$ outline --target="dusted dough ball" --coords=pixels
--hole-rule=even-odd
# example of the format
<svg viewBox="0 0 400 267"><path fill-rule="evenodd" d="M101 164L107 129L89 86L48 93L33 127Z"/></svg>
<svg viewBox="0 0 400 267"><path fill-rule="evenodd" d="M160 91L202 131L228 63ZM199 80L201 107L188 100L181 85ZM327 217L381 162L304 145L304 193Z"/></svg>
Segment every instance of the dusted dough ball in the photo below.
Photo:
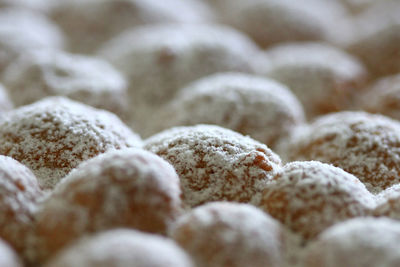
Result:
<svg viewBox="0 0 400 267"><path fill-rule="evenodd" d="M345 109L351 106L354 99L359 97L360 89L362 89L367 77L366 72L362 64L357 59L343 51L327 44L319 43L293 43L276 46L266 51L261 58L259 68L259 72L288 86L301 102L304 107L308 117L311 118L317 115Z"/></svg>
<svg viewBox="0 0 400 267"><path fill-rule="evenodd" d="M400 124L396 121L380 115L374 115L363 112L339 112L320 117L309 126L296 133L292 138L286 149L286 154L288 161L299 160L316 160L332 164L354 175L362 181L371 192L376 193L400 182L400 163L399 158L400 136Z"/></svg>
<svg viewBox="0 0 400 267"><path fill-rule="evenodd" d="M40 186L45 189L50 189L81 162L93 157L110 149L118 149L126 147L141 146L141 139L129 129L113 114L106 111L100 110L75 102L63 97L49 97L32 104L7 112L0 120L0 154L12 157L29 167L38 178Z"/></svg>
<svg viewBox="0 0 400 267"><path fill-rule="evenodd" d="M294 128L304 122L304 113L301 105L296 98L285 86L268 79L246 74L236 73L223 73L206 77L191 84L182 90L166 109L164 123L160 123L166 128L179 125L214 124L239 132L244 135L248 135L274 149L280 141L284 140Z"/></svg>
<svg viewBox="0 0 400 267"><path fill-rule="evenodd" d="M216 25L157 25L140 27L124 33L112 40L103 47L100 54L114 64L127 78L130 85L128 92L131 108L130 112L132 123L144 137L153 134L149 129L157 120L162 106L173 99L178 90L188 83L200 78L217 72L228 71L241 71L245 72L252 71L252 64L258 49L246 36L232 29Z"/></svg>
<svg viewBox="0 0 400 267"><path fill-rule="evenodd" d="M314 267L335 267L340 266L363 267L396 267L400 265L400 257L399 253L400 245L400 223L386 218L358 218L337 224L323 232L314 243L311 244L305 257L305 266Z"/></svg>
<svg viewBox="0 0 400 267"><path fill-rule="evenodd" d="M58 27L48 20L44 15L26 10L11 8L0 9L0 73L21 54L28 51L39 48L44 49L57 49L62 48L64 41L63 36Z"/></svg>
<svg viewBox="0 0 400 267"><path fill-rule="evenodd" d="M6 243L1 240L0 241L0 266L9 267L21 267L23 266L17 255Z"/></svg>
<svg viewBox="0 0 400 267"><path fill-rule="evenodd" d="M51 12L51 16L53 20L57 22L66 33L71 40L70 49L75 52L88 53L95 51L101 44L123 31L132 28L145 24L170 23L205 23L212 20L213 15L210 9L202 1L192 0L170 0L166 1L154 0L66 0L60 1L56 0Z"/></svg>
<svg viewBox="0 0 400 267"><path fill-rule="evenodd" d="M37 223L36 233L38 241L36 245L38 262L41 262L72 241L83 235L117 227L128 227L155 233L165 234L170 224L180 215L182 207L180 198L181 192L179 185L179 179L173 167L156 155L140 149L126 149L106 153L83 163L68 175L54 190L51 196L45 200L36 217Z"/></svg>
<svg viewBox="0 0 400 267"><path fill-rule="evenodd" d="M4 71L3 80L7 88L12 99L17 106L29 104L47 96L54 95L62 95L95 107L108 110L121 116L123 116L127 108L126 92L127 87L125 79L108 63L100 59L79 55L75 55L59 51L52 51L43 50L25 54L9 65L9 67Z"/></svg>
<svg viewBox="0 0 400 267"><path fill-rule="evenodd" d="M250 205L225 202L214 202L196 208L179 219L172 229L171 234L175 241L190 254L199 267L218 267L222 266L239 267L245 266L262 267L278 267L282 266L282 247L283 229L281 229L280 224L268 215Z"/></svg>
<svg viewBox="0 0 400 267"><path fill-rule="evenodd" d="M356 28L357 30L348 44L347 47L350 52L362 60L373 76L377 77L385 75L394 74L400 72L400 2L396 1L382 1L381 4L376 4L359 15L355 19Z"/></svg>
<svg viewBox="0 0 400 267"><path fill-rule="evenodd" d="M45 267L75 267L79 266L92 267L129 267L133 266L138 267L194 267L189 257L172 241L163 237L139 232L133 230L123 229L117 229L104 232L82 240L63 250L45 265Z"/></svg>
<svg viewBox="0 0 400 267"><path fill-rule="evenodd" d="M0 156L0 237L6 241L20 254L26 256L29 249L29 237L32 233L34 223L33 214L35 211L37 202L42 198L43 194L39 187L36 177L28 168L12 158L4 156ZM2 265L3 255L0 253L0 266L12 266L10 265ZM4 247L1 244L0 250Z"/></svg>
<svg viewBox="0 0 400 267"><path fill-rule="evenodd" d="M225 200L229 201L258 203L263 186L280 169L281 159L266 146L248 137L221 127L208 125L198 125L191 127L178 127L166 130L149 138L145 142L146 149L157 154L172 164L180 177L184 200L187 205L194 207L207 202Z"/></svg>
<svg viewBox="0 0 400 267"><path fill-rule="evenodd" d="M356 177L336 167L315 161L308 162L295 162L285 165L282 170L265 188L260 206L263 210L279 220L290 229L298 233L305 239L311 239L328 227L338 222L354 217L368 215L374 207L375 203L374 197Z"/></svg>
<svg viewBox="0 0 400 267"><path fill-rule="evenodd" d="M361 96L361 107L366 110L373 113L379 113L393 118L400 121L400 74L391 76L380 79L372 85L369 89L367 93Z"/></svg>
<svg viewBox="0 0 400 267"><path fill-rule="evenodd" d="M293 41L322 40L336 40L336 35L334 29L338 24L347 14L346 9L340 4L334 1L312 0L304 0L300 3L290 0L248 0L244 1L240 0L221 0L215 1L220 10L222 21L235 27L244 32L254 39L260 46L267 47L274 44Z"/></svg>

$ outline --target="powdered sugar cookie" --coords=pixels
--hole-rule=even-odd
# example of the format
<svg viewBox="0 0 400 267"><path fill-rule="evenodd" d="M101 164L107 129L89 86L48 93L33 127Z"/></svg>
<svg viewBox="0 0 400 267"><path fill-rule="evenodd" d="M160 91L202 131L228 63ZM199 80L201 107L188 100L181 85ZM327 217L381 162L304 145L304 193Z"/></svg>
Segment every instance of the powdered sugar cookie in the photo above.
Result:
<svg viewBox="0 0 400 267"><path fill-rule="evenodd" d="M399 250L400 234L400 223L396 221L385 218L358 218L337 224L323 232L318 238L316 242L311 245L305 258L305 266L316 267L322 266L326 267L343 266L366 267L378 267L382 266L389 267L394 267L399 266L400 262Z"/></svg>
<svg viewBox="0 0 400 267"><path fill-rule="evenodd" d="M181 192L179 185L179 179L173 167L156 155L140 149L125 149L105 153L83 163L68 175L54 190L51 196L45 200L36 216L37 224L36 230L37 240L36 246L39 262L52 255L58 250L81 236L91 233L118 227L126 227L133 228L148 232L165 234L170 224L180 215L182 207L180 198Z"/></svg>
<svg viewBox="0 0 400 267"><path fill-rule="evenodd" d="M285 139L294 128L304 122L304 113L301 105L293 94L283 85L272 80L248 74L234 73L224 73L208 76L186 86L166 108L165 119L160 124L166 128L179 125L214 124L239 132L244 135L248 135L274 149L279 142Z"/></svg>
<svg viewBox="0 0 400 267"><path fill-rule="evenodd" d="M82 240L72 245L61 252L44 266L49 267L74 267L78 266L93 267L125 267L129 266L142 267L154 266L155 267L193 267L191 260L180 247L170 240L156 235L146 234L132 230L124 229L117 229L104 232Z"/></svg>
<svg viewBox="0 0 400 267"><path fill-rule="evenodd" d="M250 205L225 202L215 202L198 207L181 217L173 227L171 234L175 241L190 254L199 267L229 266L233 267L248 266L260 267L271 266L282 266L283 260L283 245L282 247L283 230L278 222L260 210Z"/></svg>
<svg viewBox="0 0 400 267"><path fill-rule="evenodd" d="M141 145L140 138L122 123L115 114L100 110L60 97L49 97L32 104L5 113L0 122L0 154L9 156L19 161L29 167L37 177L42 188L51 189L60 180L81 162L93 157L110 149L117 149Z"/></svg>
<svg viewBox="0 0 400 267"><path fill-rule="evenodd" d="M70 54L65 52L40 50L22 55L17 60L10 64L3 74L3 81L8 89L10 97L12 98L16 106L30 104L47 96L56 95L62 95L95 107L108 110L121 116L125 114L127 107L126 93L127 86L126 82L122 75L109 64L103 60L87 56Z"/></svg>
<svg viewBox="0 0 400 267"><path fill-rule="evenodd" d="M336 167L315 161L308 162L294 162L286 164L278 175L265 187L260 205L263 210L279 220L290 229L298 233L305 239L311 239L328 227L338 222L354 217L368 215L374 207L375 203L373 196L359 180L354 176Z"/></svg>
<svg viewBox="0 0 400 267"><path fill-rule="evenodd" d="M347 53L327 44L321 43L291 43L276 46L266 51L260 61L259 69L260 73L287 85L302 103L309 118L322 114L345 109L351 106L354 100L358 98L361 90L367 78L367 73L364 67L359 60Z"/></svg>
<svg viewBox="0 0 400 267"><path fill-rule="evenodd" d="M147 139L144 147L148 150L157 154L172 164L180 177L184 200L186 204L192 207L200 205L207 202L223 200L241 202L250 202L257 203L261 195L261 190L266 182L280 169L281 159L266 146L250 138L222 127L207 125L198 125L190 127L177 127L166 130Z"/></svg>
<svg viewBox="0 0 400 267"><path fill-rule="evenodd" d="M246 36L232 29L217 25L157 25L142 27L123 33L104 45L99 53L116 66L127 78L130 85L128 91L131 108L130 112L132 123L144 137L154 133L149 130L160 114L160 108L174 97L177 91L188 83L200 78L217 72L228 71L252 72L252 65L257 48Z"/></svg>
<svg viewBox="0 0 400 267"><path fill-rule="evenodd" d="M35 212L38 201L42 198L43 194L39 187L37 180L33 173L25 166L10 157L0 156L0 237L7 242L20 254L26 256L29 250L28 237L32 234L34 222L33 213ZM0 264L4 258L0 256ZM8 265L0 265L1 266L10 266Z"/></svg>
<svg viewBox="0 0 400 267"><path fill-rule="evenodd" d="M287 148L288 160L316 160L332 164L354 175L362 181L370 191L376 193L400 181L399 173L400 169L399 155L400 135L400 124L396 121L380 115L375 115L362 112L340 112L323 116L319 118L306 128L294 135Z"/></svg>

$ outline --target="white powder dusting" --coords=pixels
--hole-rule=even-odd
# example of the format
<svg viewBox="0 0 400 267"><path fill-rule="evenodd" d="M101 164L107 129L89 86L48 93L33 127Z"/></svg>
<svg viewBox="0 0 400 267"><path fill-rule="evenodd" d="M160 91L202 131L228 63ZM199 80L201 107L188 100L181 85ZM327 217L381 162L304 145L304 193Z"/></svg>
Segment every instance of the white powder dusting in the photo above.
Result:
<svg viewBox="0 0 400 267"><path fill-rule="evenodd" d="M73 99L95 107L108 110L119 115L123 115L127 108L126 89L127 85L125 79L109 64L103 60L92 57L80 55L76 55L60 51L36 50L34 52L26 53L21 56L6 69L3 75L3 81L7 88L12 99L17 106L29 104L47 96L54 95L66 96Z"/></svg>
<svg viewBox="0 0 400 267"><path fill-rule="evenodd" d="M286 164L280 173L271 182L266 185L260 207L268 213L279 220L290 229L300 234L306 239L312 239L318 234L326 228L338 222L357 216L364 216L370 214L375 206L375 200L373 196L359 180L354 176L340 169L330 165L315 161L308 162L295 162Z"/></svg>
<svg viewBox="0 0 400 267"><path fill-rule="evenodd" d="M184 251L171 240L155 235L146 234L132 230L124 229L116 229L85 238L67 248L61 252L45 266L48 267L71 266L100 267L119 267L124 266L147 267L192 267L194 266L189 258Z"/></svg>
<svg viewBox="0 0 400 267"><path fill-rule="evenodd" d="M5 8L0 10L0 72L19 55L23 52L33 49L43 48L50 49L58 49L62 48L64 41L64 37L56 25L51 22L43 15L37 12L34 12L27 10L12 8Z"/></svg>
<svg viewBox="0 0 400 267"><path fill-rule="evenodd" d="M396 121L380 115L374 115L363 112L339 112L321 117L315 121L308 127L296 132L287 148L288 160L317 160L335 165L354 175L362 181L371 192L376 193L392 185L400 182L399 171L400 173L400 124Z"/></svg>
<svg viewBox="0 0 400 267"><path fill-rule="evenodd" d="M352 105L354 98L359 98L359 90L365 81L367 73L360 61L351 55L333 46L323 43L304 42L279 45L267 50L260 59L259 69L260 73L287 85L303 104L308 116L312 117L320 114L343 109Z"/></svg>
<svg viewBox="0 0 400 267"><path fill-rule="evenodd" d="M305 260L305 266L312 267L318 267L322 266L327 267L347 266L358 267L396 267L400 265L400 257L399 253L400 245L400 222L384 218L356 218L342 223L337 224L323 232L314 243L310 244Z"/></svg>
<svg viewBox="0 0 400 267"><path fill-rule="evenodd" d="M301 105L293 94L283 85L269 79L247 74L235 73L224 73L205 77L185 87L166 108L166 112L161 116L159 127L166 128L179 125L214 124L248 135L272 148L279 142L287 137L295 126L304 122L304 113Z"/></svg>
<svg viewBox="0 0 400 267"><path fill-rule="evenodd" d="M266 182L280 169L281 159L267 147L251 138L221 127L209 125L199 125L191 127L176 127L160 133L146 140L145 145L146 149L157 154L172 164L179 175L185 202L190 206L196 206L207 202L223 200L256 203L260 200L261 190Z"/></svg>
<svg viewBox="0 0 400 267"><path fill-rule="evenodd" d="M158 156L147 151L133 148L107 152L83 163L68 175L54 190L52 194L43 204L37 215L38 233L38 258L46 258L62 247L78 237L89 233L117 227L127 227L134 228L149 232L165 234L169 226L180 214L182 210L181 195L178 176L172 166ZM60 233L54 241L53 231Z"/></svg>
<svg viewBox="0 0 400 267"><path fill-rule="evenodd" d="M260 210L248 204L243 204L224 202L215 202L198 207L181 217L173 227L171 231L171 236L193 257L198 267L210 267L225 266L236 267L247 266L262 267L267 266L276 267L280 267L283 262L283 232L280 224L271 217Z"/></svg>
<svg viewBox="0 0 400 267"><path fill-rule="evenodd" d="M42 188L50 189L61 179L81 162L93 157L110 149L117 149L128 147L141 146L141 139L122 123L114 114L75 102L63 97L49 97L30 105L21 107L5 113L0 122L0 154L10 156L31 168L37 177Z"/></svg>
<svg viewBox="0 0 400 267"><path fill-rule="evenodd" d="M376 209L374 211L374 215L377 216L384 216L389 217L393 219L400 220L400 184L396 184L392 186L383 191L377 195L376 194L377 205Z"/></svg>
<svg viewBox="0 0 400 267"><path fill-rule="evenodd" d="M33 213L35 212L37 203L43 195L40 189L36 178L32 172L25 166L10 157L0 156L0 237L6 241L19 253L25 256L28 246L27 242L28 236L33 232ZM0 256L0 263L3 257ZM9 265L0 265L4 267Z"/></svg>
<svg viewBox="0 0 400 267"><path fill-rule="evenodd" d="M177 91L188 83L200 78L217 72L230 71L249 72L253 71L252 65L258 49L250 39L241 33L233 29L219 25L156 25L139 27L121 34L104 45L98 53L117 67L127 78L130 84L129 91L131 108L132 126L136 123L137 127L144 136L150 135L148 127L157 120L160 108L174 97Z"/></svg>

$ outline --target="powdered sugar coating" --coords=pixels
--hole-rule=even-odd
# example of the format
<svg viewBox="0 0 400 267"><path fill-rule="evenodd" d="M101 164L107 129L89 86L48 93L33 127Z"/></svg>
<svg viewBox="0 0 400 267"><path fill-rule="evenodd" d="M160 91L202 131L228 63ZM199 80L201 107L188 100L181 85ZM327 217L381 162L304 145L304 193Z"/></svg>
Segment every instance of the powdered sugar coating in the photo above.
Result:
<svg viewBox="0 0 400 267"><path fill-rule="evenodd" d="M400 42L400 3L397 1L380 1L359 15L355 19L355 23L357 30L347 44L347 49L362 60L374 77L393 74L400 72L400 52L399 48Z"/></svg>
<svg viewBox="0 0 400 267"><path fill-rule="evenodd" d="M180 125L193 125L201 123L214 124L231 129L245 135L249 135L253 138L273 148L282 140L286 138L294 127L304 122L304 113L301 105L293 94L283 85L268 79L248 74L234 73L222 73L208 76L190 84L183 89L166 109L164 122L165 128Z"/></svg>
<svg viewBox="0 0 400 267"><path fill-rule="evenodd" d="M107 62L97 58L58 51L39 50L29 53L23 54L6 69L3 75L3 81L7 88L12 99L17 106L29 104L47 96L54 95L62 95L95 107L108 110L120 116L126 112L127 106L126 94L127 88L126 82L122 75L118 72Z"/></svg>
<svg viewBox="0 0 400 267"><path fill-rule="evenodd" d="M356 218L345 222L337 224L323 232L318 238L316 242L311 245L305 259L306 259L305 266L314 267L318 267L322 266L327 267L345 266L360 267L395 267L400 265L400 257L398 252L400 248L400 223L396 221L385 218Z"/></svg>
<svg viewBox="0 0 400 267"><path fill-rule="evenodd" d="M42 188L50 189L69 172L81 162L93 157L110 149L117 149L128 147L141 146L141 139L128 128L113 114L106 111L96 109L63 97L49 97L32 104L15 109L4 114L0 121L0 154L10 156L31 168L37 177Z"/></svg>
<svg viewBox="0 0 400 267"><path fill-rule="evenodd" d="M294 43L278 45L266 51L260 61L259 69L260 73L287 85L298 98L303 105L307 114L310 118L317 115L345 109L351 105L355 98L359 98L359 92L365 82L367 75L366 71L360 61L351 55L335 47L324 43L307 42L305 43Z"/></svg>
<svg viewBox="0 0 400 267"><path fill-rule="evenodd" d="M370 114L363 112L348 112L339 112L320 117L309 126L301 131L297 132L291 140L287 150L289 160L317 160L335 165L354 175L362 181L371 192L375 193L385 189L392 185L400 182L399 174L400 170L400 123L383 116Z"/></svg>
<svg viewBox="0 0 400 267"><path fill-rule="evenodd" d="M65 249L44 266L47 267L74 267L78 266L93 267L122 267L126 266L145 267L194 267L189 257L185 254L183 250L172 241L163 237L154 235L146 234L132 230L124 229L117 229L108 231L89 237L78 242Z"/></svg>
<svg viewBox="0 0 400 267"><path fill-rule="evenodd" d="M189 253L199 267L229 266L233 267L250 266L258 267L273 266L277 267L282 266L282 237L283 232L279 223L269 216L251 205L225 202L214 202L198 207L181 217L172 228L171 234L174 240Z"/></svg>
<svg viewBox="0 0 400 267"><path fill-rule="evenodd" d="M370 214L375 204L373 196L359 180L354 176L336 167L316 161L308 162L294 162L286 164L278 175L265 187L260 205L263 210L279 220L285 225L302 236L306 239L312 239L322 231L328 227L338 222L354 217Z"/></svg>
<svg viewBox="0 0 400 267"><path fill-rule="evenodd" d="M180 178L185 203L192 207L200 205L207 202L224 200L231 201L257 203L260 198L262 186L280 169L281 159L266 146L248 137L221 127L209 125L198 125L190 127L177 127L166 130L153 136L145 141L145 149L157 154L172 164L175 168Z"/></svg>
<svg viewBox="0 0 400 267"><path fill-rule="evenodd" d="M37 257L39 261L52 255L58 250L79 237L86 234L117 227L128 227L138 229L142 231L165 234L168 227L180 214L182 210L181 195L178 176L172 166L156 155L142 149L124 149L105 153L83 163L68 175L54 190L51 196L46 199L36 217L37 223Z"/></svg>
<svg viewBox="0 0 400 267"><path fill-rule="evenodd" d="M254 43L245 36L237 31L220 25L182 25L169 24L165 25L143 26L121 34L103 46L99 53L116 66L127 78L130 85L129 92L132 122L144 137L155 133L149 132L149 128L160 113L160 108L174 97L178 90L188 83L200 78L218 72L229 71L252 72L253 58L258 50Z"/></svg>
<svg viewBox="0 0 400 267"><path fill-rule="evenodd" d="M362 95L361 100L361 107L369 112L376 113L380 113L398 120L400 120L400 73L392 76L382 78L375 82L368 90L366 94Z"/></svg>
<svg viewBox="0 0 400 267"><path fill-rule="evenodd" d="M1 240L0 241L0 266L9 267L21 267L23 266L17 255L6 243Z"/></svg>
<svg viewBox="0 0 400 267"><path fill-rule="evenodd" d="M28 237L32 232L34 223L33 214L35 212L37 203L43 194L39 187L36 177L28 168L12 158L0 155L0 237L6 241L20 254L25 254L29 248L27 243ZM0 263L3 257L0 256ZM1 266L9 266L7 265L0 265Z"/></svg>
<svg viewBox="0 0 400 267"><path fill-rule="evenodd" d="M213 15L210 9L202 1L190 0L170 0L166 1L152 0L67 0L61 1L53 0L54 6L51 11L51 18L58 23L71 39L70 49L75 52L84 53L89 53L93 52L102 44L125 30L149 24L182 23L206 23L213 20Z"/></svg>
<svg viewBox="0 0 400 267"><path fill-rule="evenodd" d="M389 217L393 219L400 220L400 184L396 184L392 186L383 191L379 194L376 196L377 202L377 206L374 211L374 215L377 216L384 216Z"/></svg>
<svg viewBox="0 0 400 267"><path fill-rule="evenodd" d="M274 44L295 41L320 40L335 40L335 34L332 28L338 24L338 23L347 13L344 7L335 1L309 0L303 0L300 5L290 0L249 0L245 1L237 0L223 0L218 2L223 22L232 25L250 36L262 47L267 47Z"/></svg>
<svg viewBox="0 0 400 267"><path fill-rule="evenodd" d="M13 8L5 8L0 10L0 72L19 55L23 52L38 48L53 49L58 49L63 47L64 43L64 38L58 27L48 20L45 16L38 13L26 10Z"/></svg>

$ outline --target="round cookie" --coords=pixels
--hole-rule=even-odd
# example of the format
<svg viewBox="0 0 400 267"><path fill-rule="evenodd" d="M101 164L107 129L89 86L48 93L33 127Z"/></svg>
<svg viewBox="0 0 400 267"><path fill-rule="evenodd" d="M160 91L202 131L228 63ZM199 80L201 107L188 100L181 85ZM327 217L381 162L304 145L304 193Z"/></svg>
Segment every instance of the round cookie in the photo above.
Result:
<svg viewBox="0 0 400 267"><path fill-rule="evenodd" d="M32 233L34 224L33 213L35 212L38 201L42 198L43 194L39 187L36 177L28 168L12 158L0 155L0 237L7 242L20 254L26 256L29 252L29 237ZM4 260L0 253L0 263ZM1 266L10 266L8 265L0 265Z"/></svg>
<svg viewBox="0 0 400 267"><path fill-rule="evenodd" d="M169 226L180 214L182 210L181 195L178 176L172 166L156 155L142 149L124 149L105 153L83 163L68 175L61 183L57 185L50 197L45 200L36 215L36 232L37 240L36 247L37 251L36 256L39 262L47 258L72 241L86 234L118 227L128 227L154 233L165 234Z"/></svg>
<svg viewBox="0 0 400 267"><path fill-rule="evenodd" d="M400 120L400 73L392 76L382 78L377 81L369 88L365 94L361 96L360 105L363 109L369 112L382 114L388 116L397 120Z"/></svg>
<svg viewBox="0 0 400 267"><path fill-rule="evenodd" d="M347 48L349 52L361 59L374 77L378 77L393 74L400 72L400 15L400 2L396 1L383 1L378 4L376 4L359 15L355 19L356 31L352 39L348 41Z"/></svg>
<svg viewBox="0 0 400 267"><path fill-rule="evenodd" d="M375 203L374 197L356 177L336 167L316 161L308 162L294 162L286 164L278 175L275 176L271 182L267 184L264 190L260 206L267 213L276 218L293 231L300 234L306 240L312 239L325 229L338 222L354 217L368 215L374 207Z"/></svg>
<svg viewBox="0 0 400 267"><path fill-rule="evenodd" d="M335 40L334 28L347 14L346 9L339 3L335 1L311 0L303 0L301 4L288 0L249 0L245 1L237 0L222 0L217 1L223 22L233 26L238 29L244 32L251 37L262 47L267 47L279 43L295 41L326 40Z"/></svg>
<svg viewBox="0 0 400 267"><path fill-rule="evenodd" d="M317 115L345 109L351 106L353 101L358 97L367 77L366 70L358 59L343 51L330 45L322 43L308 43L294 43L279 45L272 48L266 51L261 58L259 66L259 72L288 86L298 98L304 107L308 117L311 118Z"/></svg>
<svg viewBox="0 0 400 267"><path fill-rule="evenodd" d="M90 53L94 51L102 44L123 31L129 29L146 24L187 23L205 23L211 21L213 16L212 12L209 7L200 1L192 0L171 0L165 1L151 0L65 0L63 1L56 1L50 13L53 20L59 24L66 33L70 39L70 49L75 52L84 53Z"/></svg>
<svg viewBox="0 0 400 267"><path fill-rule="evenodd" d="M180 177L184 201L187 205L194 207L208 202L224 200L229 201L257 203L260 199L262 186L280 169L281 159L266 146L250 138L222 127L209 125L198 125L196 126L171 128L151 137L145 141L145 149L157 154L173 165Z"/></svg>
<svg viewBox="0 0 400 267"><path fill-rule="evenodd" d="M296 132L292 137L286 149L286 157L288 161L299 160L316 160L332 164L354 175L362 181L371 192L375 193L385 189L392 185L400 182L400 164L399 160L400 132L400 126L399 122L380 115L375 115L363 112L355 112L348 111L329 114L323 116L314 121L310 126Z"/></svg>
<svg viewBox="0 0 400 267"><path fill-rule="evenodd" d="M178 90L188 83L200 78L217 72L230 71L251 72L255 55L258 51L257 47L247 37L233 29L217 25L171 25L156 25L139 27L121 34L103 46L99 53L117 67L127 78L130 85L128 91L131 109L130 113L132 122L141 135L148 136L153 133L149 130L160 114L160 108L174 97Z"/></svg>
<svg viewBox="0 0 400 267"><path fill-rule="evenodd" d="M4 114L0 121L0 154L12 157L29 167L38 178L40 186L45 189L51 189L60 180L81 162L93 157L108 150L136 146L141 146L141 139L119 120L117 116L109 112L96 109L63 97L49 97L35 103L12 110Z"/></svg>
<svg viewBox="0 0 400 267"><path fill-rule="evenodd" d="M40 50L22 55L5 70L3 76L3 81L7 88L10 96L14 102L16 106L29 104L47 96L56 95L66 96L70 98L98 108L105 109L117 114L122 117L127 109L127 102L126 97L127 85L125 79L107 62L97 58L80 55L75 55L60 51L54 51Z"/></svg>
<svg viewBox="0 0 400 267"><path fill-rule="evenodd" d="M283 245L282 247L283 230L278 222L266 214L251 205L225 202L214 202L198 207L181 217L172 228L171 235L174 240L191 255L198 267L216 267L222 266L239 267L243 266L266 267L277 267L282 266L283 260Z"/></svg>
<svg viewBox="0 0 400 267"><path fill-rule="evenodd" d="M108 231L83 239L67 248L62 251L45 265L45 267L74 267L78 266L93 267L126 267L130 266L141 267L147 267L151 266L156 267L192 267L194 266L190 259L181 248L172 241L163 237L139 232L133 230L123 229L117 229Z"/></svg>
<svg viewBox="0 0 400 267"><path fill-rule="evenodd" d="M385 218L357 218L341 223L335 225L323 232L314 243L311 244L305 256L305 266L314 267L318 267L322 266L327 267L347 266L358 267L396 267L400 265L400 257L398 252L400 248L400 223L396 221Z"/></svg>
<svg viewBox="0 0 400 267"><path fill-rule="evenodd" d="M59 49L63 47L64 43L64 38L58 27L50 21L42 14L24 9L10 8L0 9L0 73L13 61L22 53L34 49Z"/></svg>
<svg viewBox="0 0 400 267"><path fill-rule="evenodd" d="M20 260L17 255L6 243L1 240L0 241L0 266L9 267L21 267L23 266Z"/></svg>
<svg viewBox="0 0 400 267"><path fill-rule="evenodd" d="M165 128L178 125L215 124L238 132L244 135L248 135L274 149L278 143L285 139L293 129L304 122L304 114L302 106L294 95L283 85L269 79L247 74L235 73L222 73L205 77L186 86L179 93L167 107L161 123Z"/></svg>

